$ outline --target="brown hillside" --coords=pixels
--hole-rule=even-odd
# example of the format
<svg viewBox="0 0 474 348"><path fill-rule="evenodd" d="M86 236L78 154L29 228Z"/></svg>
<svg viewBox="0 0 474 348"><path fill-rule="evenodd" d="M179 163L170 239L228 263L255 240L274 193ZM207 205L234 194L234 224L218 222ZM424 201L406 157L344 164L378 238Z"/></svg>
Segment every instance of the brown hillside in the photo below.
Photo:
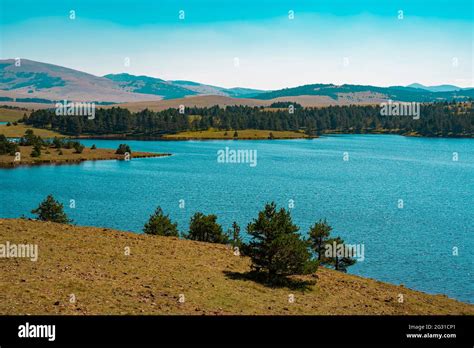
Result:
<svg viewBox="0 0 474 348"><path fill-rule="evenodd" d="M284 288L270 288L245 278L243 274L249 270L249 258L234 256L233 251L223 245L210 244L167 237L150 236L101 228L69 226L53 223L14 219L0 219L0 244L13 243L38 244L39 256L36 262L23 258L0 258L0 314L241 314L296 315L399 314L474 314L474 306L453 300L441 295L431 295L401 287L321 268L317 271L317 276L307 276L305 280L317 282L306 291ZM295 302L289 303L288 296L294 294ZM403 294L403 304L397 301L399 294ZM184 303L179 302L180 294L184 295ZM124 255L128 246L131 255ZM72 293L77 300L71 304Z"/></svg>

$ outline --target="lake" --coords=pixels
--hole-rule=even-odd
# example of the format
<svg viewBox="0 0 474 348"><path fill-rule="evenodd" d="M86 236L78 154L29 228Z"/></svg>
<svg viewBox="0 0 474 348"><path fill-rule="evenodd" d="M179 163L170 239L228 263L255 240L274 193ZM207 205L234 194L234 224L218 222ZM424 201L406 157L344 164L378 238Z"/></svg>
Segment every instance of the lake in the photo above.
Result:
<svg viewBox="0 0 474 348"><path fill-rule="evenodd" d="M176 221L181 232L187 230L190 216L197 211L215 214L226 231L235 219L244 230L249 221L255 218L266 202L274 201L280 206L294 205L291 211L295 223L301 227L301 233L306 235L310 225L324 217L334 228L333 233L342 237L348 244L364 244L365 259L349 269L351 273L409 287L430 293L442 293L460 300L474 303L473 267L474 263L474 202L472 197L474 185L474 141L470 139L448 139L414 138L391 135L338 135L309 140L227 141L125 141L136 151L172 152L172 157L138 159L129 161L105 161L87 162L77 165L22 167L15 169L0 169L0 216L11 218L27 215L50 193L64 203L67 214L79 225L92 225L139 232L158 204ZM219 163L216 154L227 147L231 150L257 151L256 166L247 163ZM115 149L123 141L107 140L83 140L84 145ZM75 200L75 209L68 207L71 199ZM185 208L180 208L180 200L184 200Z"/></svg>

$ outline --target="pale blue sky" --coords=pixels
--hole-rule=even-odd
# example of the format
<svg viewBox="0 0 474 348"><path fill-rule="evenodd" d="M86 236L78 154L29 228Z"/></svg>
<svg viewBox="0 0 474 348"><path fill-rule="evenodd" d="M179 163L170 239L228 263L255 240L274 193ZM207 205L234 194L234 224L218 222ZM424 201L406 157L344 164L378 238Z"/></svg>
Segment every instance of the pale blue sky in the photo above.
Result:
<svg viewBox="0 0 474 348"><path fill-rule="evenodd" d="M1 0L0 33L0 58L21 57L65 66L99 75L124 72L168 79L184 79L227 87L241 86L264 89L275 89L311 83L346 83L380 85L404 85L417 82L429 85L440 84L453 84L465 87L473 86L473 28L472 1L383 1L363 0L355 3L341 0L235 1L194 0L190 1L133 1L65 0L59 1ZM76 10L76 20L69 19L69 10ZM179 10L185 10L185 20L179 20ZM290 20L287 13L294 10L295 18ZM130 66L124 66L124 59L130 57ZM403 11L403 19L398 19L399 10ZM235 57L240 62L235 67Z"/></svg>

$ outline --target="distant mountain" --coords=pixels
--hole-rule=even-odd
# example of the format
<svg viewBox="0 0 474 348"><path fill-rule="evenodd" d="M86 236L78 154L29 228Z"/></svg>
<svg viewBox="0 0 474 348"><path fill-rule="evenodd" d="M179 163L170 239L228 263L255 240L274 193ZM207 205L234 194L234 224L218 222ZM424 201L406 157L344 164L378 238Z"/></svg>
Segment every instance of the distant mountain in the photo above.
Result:
<svg viewBox="0 0 474 348"><path fill-rule="evenodd" d="M195 95L197 94L196 92L171 83L161 79L145 76L136 76L124 73L120 74L110 74L103 76L106 78L117 83L120 88L129 92L140 93L159 96L164 99L172 99Z"/></svg>
<svg viewBox="0 0 474 348"><path fill-rule="evenodd" d="M159 95L165 99L171 99L180 98L197 95L216 95L233 97L237 98L241 98L260 93L263 91L243 88L232 88L228 89L221 87L203 84L191 81L177 80L166 81L161 79L145 76L137 76L126 74L111 74L103 76L119 83L120 87L131 92Z"/></svg>
<svg viewBox="0 0 474 348"><path fill-rule="evenodd" d="M278 98L281 100L299 96L315 96L328 97L336 101L340 101L360 103L388 99L399 101L414 102L430 102L446 100L459 99L474 98L474 88L457 91L447 91L433 92L423 89L418 88L397 86L389 87L381 87L343 84L345 85L323 84L313 84L261 93L253 96L254 98L266 100Z"/></svg>
<svg viewBox="0 0 474 348"><path fill-rule="evenodd" d="M244 98L258 94L265 91L260 90L245 88L241 88L239 87L226 89L226 88L209 85L202 84L190 81L183 81L177 80L175 81L168 81L171 83L182 86L186 88L194 91L202 95L218 95L231 97L238 98Z"/></svg>
<svg viewBox="0 0 474 348"><path fill-rule="evenodd" d="M19 66L15 66L15 60L10 59L6 60L0 60L0 96L4 101L6 97L25 100L27 98L39 102L60 100L67 99L73 101L98 101L115 102L155 100L160 99L155 96L147 94L130 93L120 87L114 82L109 79L95 76L90 74L67 68L55 65L33 61L25 59L21 59Z"/></svg>
<svg viewBox="0 0 474 348"><path fill-rule="evenodd" d="M451 85L444 85L430 86L426 86L418 83L414 83L407 86L407 87L423 89L428 91L435 92L445 92L456 91L465 89L469 89L467 88L462 88L457 86Z"/></svg>
<svg viewBox="0 0 474 348"><path fill-rule="evenodd" d="M458 99L474 98L474 89L462 89L448 85L427 87L419 84L407 86L380 87L356 85L313 84L271 91L264 91L246 88L226 88L183 80L167 80L146 76L136 76L125 73L106 75L102 77L55 65L22 59L18 67L13 59L0 60L0 101L47 103L60 100L83 101L95 102L104 104L115 103L152 102L156 103L161 100L195 97L215 96L235 99L236 102L252 105L268 105L274 101L288 101L297 102L304 106L315 106L351 104L370 104L379 103L386 100L428 102ZM231 105L228 99L222 99L226 105ZM205 98L204 102L211 102L214 98Z"/></svg>
<svg viewBox="0 0 474 348"><path fill-rule="evenodd" d="M19 66L15 66L15 60L14 59L0 60L0 101L14 101L46 103L65 99L73 101L90 101L110 103L115 103L145 101L155 101L163 99L173 99L201 95L218 95L239 98L259 93L259 90L240 88L232 88L228 89L189 81L166 81L162 79L146 76L136 76L124 73L120 74L111 74L101 77L75 70L55 65L25 59L21 59Z"/></svg>

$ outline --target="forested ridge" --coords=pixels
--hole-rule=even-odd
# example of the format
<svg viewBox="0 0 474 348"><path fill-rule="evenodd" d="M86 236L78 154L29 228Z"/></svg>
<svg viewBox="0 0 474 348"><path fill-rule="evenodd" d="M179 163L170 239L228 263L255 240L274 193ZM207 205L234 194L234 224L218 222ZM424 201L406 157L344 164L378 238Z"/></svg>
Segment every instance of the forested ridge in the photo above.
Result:
<svg viewBox="0 0 474 348"><path fill-rule="evenodd" d="M228 106L224 109L217 106L201 108L194 107L184 108L184 114L173 108L158 112L151 111L147 109L134 113L126 109L118 107L97 110L94 119L80 116L56 116L54 110L38 110L23 118L23 122L34 127L51 129L69 135L97 135L114 134L159 137L165 134L191 130L206 130L210 128L225 130L253 129L282 131L287 130L299 130L311 135L335 132L344 133L371 133L386 132L400 134L418 134L424 136L454 136L473 137L474 115L471 102L458 103L439 102L441 103L421 104L419 120L409 116L381 116L380 106L360 106L356 105L340 106L332 106L321 108L293 108L292 112L286 109L270 109L262 107L236 106Z"/></svg>

